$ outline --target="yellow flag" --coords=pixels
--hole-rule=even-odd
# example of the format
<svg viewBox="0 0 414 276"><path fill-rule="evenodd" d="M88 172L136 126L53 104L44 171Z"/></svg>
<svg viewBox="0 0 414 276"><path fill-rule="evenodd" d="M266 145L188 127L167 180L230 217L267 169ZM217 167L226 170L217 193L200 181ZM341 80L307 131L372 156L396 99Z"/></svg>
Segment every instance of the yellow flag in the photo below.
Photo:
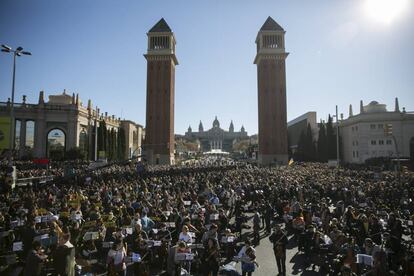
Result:
<svg viewBox="0 0 414 276"><path fill-rule="evenodd" d="M292 165L294 162L294 160L292 159L290 159L288 165Z"/></svg>

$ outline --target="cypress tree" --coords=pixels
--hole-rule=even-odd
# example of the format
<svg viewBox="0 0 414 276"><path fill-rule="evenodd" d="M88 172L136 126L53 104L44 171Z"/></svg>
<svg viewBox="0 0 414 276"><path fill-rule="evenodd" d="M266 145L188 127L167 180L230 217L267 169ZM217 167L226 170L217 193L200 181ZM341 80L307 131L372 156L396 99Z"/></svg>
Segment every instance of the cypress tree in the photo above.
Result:
<svg viewBox="0 0 414 276"><path fill-rule="evenodd" d="M298 141L298 146L296 151L294 155L295 155L295 160L300 161L307 161L305 160L306 144L306 135L304 130L302 130Z"/></svg>
<svg viewBox="0 0 414 276"><path fill-rule="evenodd" d="M106 124L104 120L101 120L99 124L98 131L98 151L106 151L107 147L107 131Z"/></svg>
<svg viewBox="0 0 414 276"><path fill-rule="evenodd" d="M336 159L336 137L333 125L333 121L331 116L329 114L328 121L326 126L327 140L327 155L328 159Z"/></svg>
<svg viewBox="0 0 414 276"><path fill-rule="evenodd" d="M108 129L107 131L106 148L106 155L109 160L112 160L112 145L113 141L111 133L111 130Z"/></svg>
<svg viewBox="0 0 414 276"><path fill-rule="evenodd" d="M117 156L117 141L116 136L117 134L114 128L112 128L111 131L111 137L112 141L111 146L111 152L112 160L116 160Z"/></svg>
<svg viewBox="0 0 414 276"><path fill-rule="evenodd" d="M125 138L126 138L125 134L125 130L122 128L120 128L118 132L117 143L117 156L118 160L123 160L125 159L126 143Z"/></svg>
<svg viewBox="0 0 414 276"><path fill-rule="evenodd" d="M315 161L316 159L316 153L315 144L313 138L312 130L310 124L308 123L306 132L305 141L305 149L304 153L305 161Z"/></svg>
<svg viewBox="0 0 414 276"><path fill-rule="evenodd" d="M327 157L327 139L325 125L326 124L322 123L320 125L318 139L317 146L317 150L318 160L321 162L327 162L328 158Z"/></svg>

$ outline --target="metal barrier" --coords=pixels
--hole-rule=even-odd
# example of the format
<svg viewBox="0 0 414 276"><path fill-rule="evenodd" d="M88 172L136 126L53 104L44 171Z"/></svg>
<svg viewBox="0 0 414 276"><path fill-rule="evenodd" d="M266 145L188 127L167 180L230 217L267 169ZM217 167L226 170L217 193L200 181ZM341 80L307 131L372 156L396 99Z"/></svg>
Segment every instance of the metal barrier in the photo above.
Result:
<svg viewBox="0 0 414 276"><path fill-rule="evenodd" d="M23 187L23 186L32 185L34 181L37 181L39 183L45 183L49 181L51 181L55 178L52 176L42 176L40 177L22 178L16 180L16 186Z"/></svg>

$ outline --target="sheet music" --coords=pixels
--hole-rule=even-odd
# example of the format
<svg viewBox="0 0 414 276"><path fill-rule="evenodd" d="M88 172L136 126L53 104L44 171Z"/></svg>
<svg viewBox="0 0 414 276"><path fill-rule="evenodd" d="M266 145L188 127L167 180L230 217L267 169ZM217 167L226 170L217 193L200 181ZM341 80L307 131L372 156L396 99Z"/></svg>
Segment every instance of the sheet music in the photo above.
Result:
<svg viewBox="0 0 414 276"><path fill-rule="evenodd" d="M141 262L141 255L137 253L134 253L133 251L132 256L132 260L134 263Z"/></svg>
<svg viewBox="0 0 414 276"><path fill-rule="evenodd" d="M373 264L373 260L372 256L364 254L357 254L357 263L364 264L368 266L372 266Z"/></svg>
<svg viewBox="0 0 414 276"><path fill-rule="evenodd" d="M13 245L13 252L22 251L23 249L23 242L14 242Z"/></svg>

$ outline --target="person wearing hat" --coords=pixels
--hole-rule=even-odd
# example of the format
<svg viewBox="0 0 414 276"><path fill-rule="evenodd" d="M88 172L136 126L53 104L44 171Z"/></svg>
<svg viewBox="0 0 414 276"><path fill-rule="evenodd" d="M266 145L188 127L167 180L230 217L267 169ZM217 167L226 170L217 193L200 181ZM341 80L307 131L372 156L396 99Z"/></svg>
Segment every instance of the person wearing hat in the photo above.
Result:
<svg viewBox="0 0 414 276"><path fill-rule="evenodd" d="M286 246L288 242L287 236L285 234L278 224L276 224L274 228L274 232L270 235L269 239L270 241L273 245L273 249L279 274L277 275L286 275Z"/></svg>

